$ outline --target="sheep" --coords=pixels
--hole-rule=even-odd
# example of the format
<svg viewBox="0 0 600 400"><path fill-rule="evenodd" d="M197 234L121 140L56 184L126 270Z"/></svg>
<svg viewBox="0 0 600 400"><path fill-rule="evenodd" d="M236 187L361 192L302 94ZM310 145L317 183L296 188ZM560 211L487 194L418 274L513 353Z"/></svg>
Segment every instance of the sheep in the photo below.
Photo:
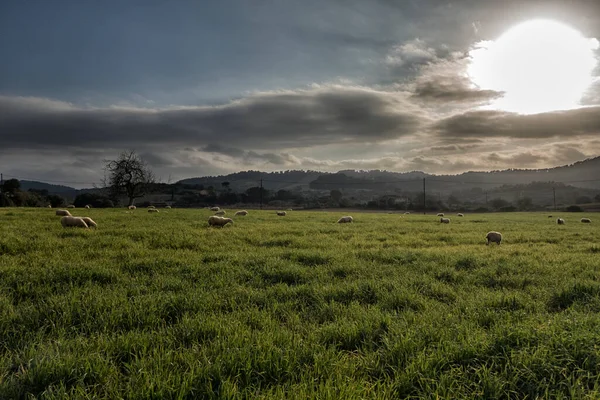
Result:
<svg viewBox="0 0 600 400"><path fill-rule="evenodd" d="M136 206L134 205L129 205L128 208L130 210L135 210L136 208Z"/></svg>
<svg viewBox="0 0 600 400"><path fill-rule="evenodd" d="M439 213L438 212L437 217L444 217L444 213Z"/></svg>
<svg viewBox="0 0 600 400"><path fill-rule="evenodd" d="M351 216L343 216L336 222L341 223L352 223L353 221L353 217Z"/></svg>
<svg viewBox="0 0 600 400"><path fill-rule="evenodd" d="M591 219L587 218L582 218L581 221L583 223L591 223Z"/></svg>
<svg viewBox="0 0 600 400"><path fill-rule="evenodd" d="M68 210L64 210L61 209L57 210L56 209L55 215L60 216L71 216L71 214Z"/></svg>
<svg viewBox="0 0 600 400"><path fill-rule="evenodd" d="M148 209L148 212L151 213L158 213L159 211L159 210L155 208L152 208Z"/></svg>
<svg viewBox="0 0 600 400"><path fill-rule="evenodd" d="M91 205L87 204L89 205L85 205L85 209L90 209L91 207Z"/></svg>
<svg viewBox="0 0 600 400"><path fill-rule="evenodd" d="M218 226L223 227L227 224L229 223L233 224L234 223L232 219L231 218L227 218L216 216L213 216L209 217L208 222L209 226Z"/></svg>
<svg viewBox="0 0 600 400"><path fill-rule="evenodd" d="M169 205L165 206L165 209L169 209L173 208Z"/></svg>
<svg viewBox="0 0 600 400"><path fill-rule="evenodd" d="M460 213L458 213L457 216L460 217L464 217L464 214Z"/></svg>
<svg viewBox="0 0 600 400"><path fill-rule="evenodd" d="M215 211L214 215L224 215L226 214L225 210L220 210L216 212Z"/></svg>
<svg viewBox="0 0 600 400"><path fill-rule="evenodd" d="M146 207L149 209L153 209L157 208L153 205L150 205Z"/></svg>
<svg viewBox="0 0 600 400"><path fill-rule="evenodd" d="M64 227L81 227L86 229L89 227L83 219L79 217L67 216L63 216L61 219L61 225Z"/></svg>
<svg viewBox="0 0 600 400"><path fill-rule="evenodd" d="M211 206L210 211L219 211L220 209L221 208L214 206L216 207L212 207Z"/></svg>
<svg viewBox="0 0 600 400"><path fill-rule="evenodd" d="M448 223L450 223L450 219L448 218L440 218L440 223L450 224Z"/></svg>
<svg viewBox="0 0 600 400"><path fill-rule="evenodd" d="M294 211L292 210L294 209L291 208L287 209L287 211Z"/></svg>
<svg viewBox="0 0 600 400"><path fill-rule="evenodd" d="M68 207L66 208L75 208L75 205L71 204L66 206Z"/></svg>
<svg viewBox="0 0 600 400"><path fill-rule="evenodd" d="M277 215L280 216L286 216L286 211L277 211Z"/></svg>
<svg viewBox="0 0 600 400"><path fill-rule="evenodd" d="M97 228L97 223L96 223L89 217L77 217L80 218L89 226L87 227L92 227Z"/></svg>
<svg viewBox="0 0 600 400"><path fill-rule="evenodd" d="M411 213L407 211L403 213L406 215L409 215Z"/></svg>
<svg viewBox="0 0 600 400"><path fill-rule="evenodd" d="M235 214L235 216L239 216L238 215L242 216L246 216L248 213L248 211L244 210L240 210L242 211L237 211Z"/></svg>
<svg viewBox="0 0 600 400"><path fill-rule="evenodd" d="M560 218L557 219L557 224L560 225L564 225L565 223L564 219Z"/></svg>
<svg viewBox="0 0 600 400"><path fill-rule="evenodd" d="M491 243L489 242L494 242L500 245L502 238L502 234L498 232L492 231L491 231L487 233L486 237L487 241L486 245L488 245Z"/></svg>
<svg viewBox="0 0 600 400"><path fill-rule="evenodd" d="M52 208L52 205L49 204L47 207L48 208Z"/></svg>

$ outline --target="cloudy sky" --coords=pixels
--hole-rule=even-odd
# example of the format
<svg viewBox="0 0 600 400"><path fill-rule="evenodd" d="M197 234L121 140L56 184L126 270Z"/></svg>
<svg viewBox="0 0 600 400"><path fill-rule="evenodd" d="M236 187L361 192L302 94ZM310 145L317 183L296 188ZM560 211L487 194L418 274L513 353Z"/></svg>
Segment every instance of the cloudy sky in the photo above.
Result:
<svg viewBox="0 0 600 400"><path fill-rule="evenodd" d="M295 169L334 171L346 169L422 170L433 174L511 168L539 168L560 165L600 155L600 92L599 75L600 2L593 0L553 1L499 0L230 0L208 1L109 0L98 2L63 0L5 0L0 5L0 170L7 176L61 182L80 187L101 180L103 160L116 157L123 150L136 149L164 181L252 169L269 171Z"/></svg>

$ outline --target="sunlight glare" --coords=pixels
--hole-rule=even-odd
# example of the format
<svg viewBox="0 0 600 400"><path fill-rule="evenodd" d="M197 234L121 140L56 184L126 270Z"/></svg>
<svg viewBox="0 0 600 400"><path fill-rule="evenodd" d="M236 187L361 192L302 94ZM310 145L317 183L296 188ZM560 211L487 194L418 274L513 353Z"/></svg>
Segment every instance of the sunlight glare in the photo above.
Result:
<svg viewBox="0 0 600 400"><path fill-rule="evenodd" d="M469 54L471 61L467 71L472 82L482 90L504 91L504 96L496 100L487 108L498 109L526 114L577 108L585 91L593 83L592 73L597 63L594 53L599 44L597 40L586 38L579 32L559 22L548 20L532 20L518 25L509 30L494 41L480 42Z"/></svg>

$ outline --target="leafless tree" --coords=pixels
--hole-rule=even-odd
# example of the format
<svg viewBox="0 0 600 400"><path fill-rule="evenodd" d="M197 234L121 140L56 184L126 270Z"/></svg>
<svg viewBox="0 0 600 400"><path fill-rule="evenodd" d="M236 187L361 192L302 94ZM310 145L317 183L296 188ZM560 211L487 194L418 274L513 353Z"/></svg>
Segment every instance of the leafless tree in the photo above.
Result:
<svg viewBox="0 0 600 400"><path fill-rule="evenodd" d="M108 188L111 195L115 197L125 195L129 200L128 205L133 205L135 199L145 195L156 181L155 175L145 161L132 150L121 153L117 160L105 160L105 176L103 180L104 187Z"/></svg>

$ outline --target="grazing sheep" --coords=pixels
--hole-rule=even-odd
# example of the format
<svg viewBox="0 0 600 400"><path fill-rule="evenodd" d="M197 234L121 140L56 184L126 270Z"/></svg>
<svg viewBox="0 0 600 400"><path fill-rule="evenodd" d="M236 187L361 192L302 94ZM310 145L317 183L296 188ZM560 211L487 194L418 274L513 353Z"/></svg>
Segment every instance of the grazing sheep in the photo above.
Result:
<svg viewBox="0 0 600 400"><path fill-rule="evenodd" d="M226 214L225 210L220 210L216 212L215 211L215 215L224 215Z"/></svg>
<svg viewBox="0 0 600 400"><path fill-rule="evenodd" d="M248 211L244 210L240 210L242 211L237 211L235 214L235 216L239 216L238 215L242 216L246 216L248 213Z"/></svg>
<svg viewBox="0 0 600 400"><path fill-rule="evenodd" d="M560 218L557 219L557 224L560 225L564 225L565 223L564 219Z"/></svg>
<svg viewBox="0 0 600 400"><path fill-rule="evenodd" d="M87 204L89 205L85 205L86 210L87 209L90 209L91 207L91 205Z"/></svg>
<svg viewBox="0 0 600 400"><path fill-rule="evenodd" d="M209 226L218 226L223 227L227 224L229 223L233 224L234 223L232 219L231 218L227 218L216 216L213 216L209 217L208 222Z"/></svg>
<svg viewBox="0 0 600 400"><path fill-rule="evenodd" d="M591 219L587 218L582 218L581 221L583 223L591 223Z"/></svg>
<svg viewBox="0 0 600 400"><path fill-rule="evenodd" d="M148 209L155 209L156 207L152 205L147 206Z"/></svg>
<svg viewBox="0 0 600 400"><path fill-rule="evenodd" d="M134 210L137 208L135 207L137 206L132 205L128 206L128 209L130 210Z"/></svg>
<svg viewBox="0 0 600 400"><path fill-rule="evenodd" d="M79 217L67 216L63 216L61 219L61 223L63 227L77 227L88 228L88 226L85 221L81 218Z"/></svg>
<svg viewBox="0 0 600 400"><path fill-rule="evenodd" d="M212 207L211 206L210 211L219 211L220 209L221 208L214 206L216 207Z"/></svg>
<svg viewBox="0 0 600 400"><path fill-rule="evenodd" d="M71 216L71 214L68 210L64 210L61 209L57 210L56 209L55 215L60 216Z"/></svg>
<svg viewBox="0 0 600 400"><path fill-rule="evenodd" d="M164 207L166 208L164 209L171 209L172 207L168 205Z"/></svg>
<svg viewBox="0 0 600 400"><path fill-rule="evenodd" d="M440 217L444 217L444 213L438 213L437 216Z"/></svg>
<svg viewBox="0 0 600 400"><path fill-rule="evenodd" d="M89 226L87 227L92 227L97 228L97 223L96 223L89 217L77 217L80 218Z"/></svg>
<svg viewBox="0 0 600 400"><path fill-rule="evenodd" d="M290 208L288 209L286 210L288 211L294 211Z"/></svg>
<svg viewBox="0 0 600 400"><path fill-rule="evenodd" d="M52 208L52 205L48 205L47 208Z"/></svg>
<svg viewBox="0 0 600 400"><path fill-rule="evenodd" d="M67 205L67 208L75 208L75 206L71 204L72 205Z"/></svg>
<svg viewBox="0 0 600 400"><path fill-rule="evenodd" d="M147 212L152 213L158 213L159 211L158 209L152 208L147 210L149 211Z"/></svg>
<svg viewBox="0 0 600 400"><path fill-rule="evenodd" d="M351 216L343 216L336 222L341 223L352 223L353 221L353 217Z"/></svg>
<svg viewBox="0 0 600 400"><path fill-rule="evenodd" d="M440 223L450 224L448 223L450 223L450 219L448 218L440 218Z"/></svg>
<svg viewBox="0 0 600 400"><path fill-rule="evenodd" d="M460 217L464 217L464 214L460 213L458 213L457 216Z"/></svg>
<svg viewBox="0 0 600 400"><path fill-rule="evenodd" d="M277 215L280 216L286 216L286 212L284 211L277 211Z"/></svg>
<svg viewBox="0 0 600 400"><path fill-rule="evenodd" d="M486 245L488 245L491 243L489 242L494 242L500 245L502 238L502 234L498 232L492 231L490 232L488 232L486 236L487 241Z"/></svg>

